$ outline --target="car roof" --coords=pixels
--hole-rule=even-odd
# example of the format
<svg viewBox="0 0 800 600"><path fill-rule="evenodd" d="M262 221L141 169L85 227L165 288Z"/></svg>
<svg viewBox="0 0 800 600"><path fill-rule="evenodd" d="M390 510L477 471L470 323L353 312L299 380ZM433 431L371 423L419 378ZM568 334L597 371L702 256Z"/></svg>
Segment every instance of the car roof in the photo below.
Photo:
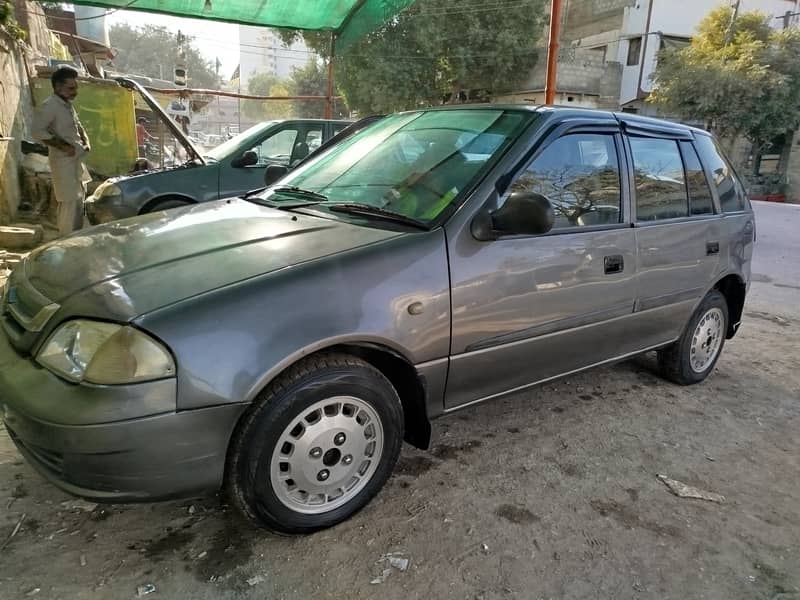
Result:
<svg viewBox="0 0 800 600"><path fill-rule="evenodd" d="M608 110L555 105L520 104L507 103L503 104L480 103L478 104L459 104L433 107L421 109L427 111L467 110L485 110L489 108L494 109L557 114L560 117L564 118L585 116L608 121L615 120L622 124L640 128L664 130L672 130L676 132L710 135L707 131L693 126L668 120Z"/></svg>
<svg viewBox="0 0 800 600"><path fill-rule="evenodd" d="M269 123L273 123L275 124L289 122L297 122L320 123L352 123L352 120L338 119L323 119L301 118L290 118L288 119L270 119L263 121L257 124Z"/></svg>

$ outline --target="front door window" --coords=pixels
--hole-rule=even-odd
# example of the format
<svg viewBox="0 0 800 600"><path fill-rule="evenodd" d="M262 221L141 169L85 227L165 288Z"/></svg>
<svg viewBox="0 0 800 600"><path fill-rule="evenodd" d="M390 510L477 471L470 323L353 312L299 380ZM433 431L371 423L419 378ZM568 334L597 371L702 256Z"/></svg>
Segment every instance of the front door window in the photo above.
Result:
<svg viewBox="0 0 800 600"><path fill-rule="evenodd" d="M556 216L554 229L619 223L621 216L621 200L620 173L614 136L603 134L576 134L564 136L552 143L531 163L511 186L511 192L531 192L545 196L552 205Z"/></svg>

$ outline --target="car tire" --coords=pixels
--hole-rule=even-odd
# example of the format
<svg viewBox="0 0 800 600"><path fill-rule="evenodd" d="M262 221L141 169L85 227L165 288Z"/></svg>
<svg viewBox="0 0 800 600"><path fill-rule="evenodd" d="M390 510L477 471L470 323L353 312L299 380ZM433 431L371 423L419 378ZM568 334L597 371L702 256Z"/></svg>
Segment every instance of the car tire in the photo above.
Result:
<svg viewBox="0 0 800 600"><path fill-rule="evenodd" d="M664 377L680 385L690 385L703 381L713 370L724 346L728 325L728 306L725 297L718 291L714 290L707 294L693 314L679 340L669 346L658 351L658 361Z"/></svg>
<svg viewBox="0 0 800 600"><path fill-rule="evenodd" d="M378 370L359 358L344 354L322 354L309 357L290 368L261 393L236 429L229 453L226 478L228 493L236 507L255 524L282 534L302 534L332 526L348 518L366 505L385 483L396 464L403 440L403 415L402 404L393 386Z"/></svg>
<svg viewBox="0 0 800 600"><path fill-rule="evenodd" d="M160 201L159 201L143 210L141 214L146 214L154 212L177 208L190 205L192 203L187 201L178 199L165 199Z"/></svg>

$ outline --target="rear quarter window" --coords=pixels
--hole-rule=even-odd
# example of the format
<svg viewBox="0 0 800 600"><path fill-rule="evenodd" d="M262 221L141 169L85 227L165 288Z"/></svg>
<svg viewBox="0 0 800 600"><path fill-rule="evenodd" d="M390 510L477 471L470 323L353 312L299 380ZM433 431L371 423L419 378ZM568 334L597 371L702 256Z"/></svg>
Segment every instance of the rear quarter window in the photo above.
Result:
<svg viewBox="0 0 800 600"><path fill-rule="evenodd" d="M698 152L710 173L711 183L717 190L722 212L726 213L742 211L746 209L746 202L744 190L728 161L724 157L719 146L713 138L705 135L697 135L696 145Z"/></svg>

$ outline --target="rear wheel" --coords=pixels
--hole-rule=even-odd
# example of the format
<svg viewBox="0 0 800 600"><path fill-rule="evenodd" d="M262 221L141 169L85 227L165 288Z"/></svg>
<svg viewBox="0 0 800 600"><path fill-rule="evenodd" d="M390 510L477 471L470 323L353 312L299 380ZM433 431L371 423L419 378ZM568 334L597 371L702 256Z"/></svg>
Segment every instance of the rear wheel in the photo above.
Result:
<svg viewBox="0 0 800 600"><path fill-rule="evenodd" d="M714 368L723 348L728 326L728 306L724 296L715 289L705 297L694 313L680 339L670 346L659 351L658 356L660 366L665 377L681 385L689 385L703 381Z"/></svg>
<svg viewBox="0 0 800 600"><path fill-rule="evenodd" d="M228 488L233 501L244 514L257 524L281 533L305 533L331 526L346 519L367 504L389 477L398 457L403 437L403 414L399 397L389 381L369 364L357 358L340 354L312 356L292 367L262 393L236 432L229 457Z"/></svg>

